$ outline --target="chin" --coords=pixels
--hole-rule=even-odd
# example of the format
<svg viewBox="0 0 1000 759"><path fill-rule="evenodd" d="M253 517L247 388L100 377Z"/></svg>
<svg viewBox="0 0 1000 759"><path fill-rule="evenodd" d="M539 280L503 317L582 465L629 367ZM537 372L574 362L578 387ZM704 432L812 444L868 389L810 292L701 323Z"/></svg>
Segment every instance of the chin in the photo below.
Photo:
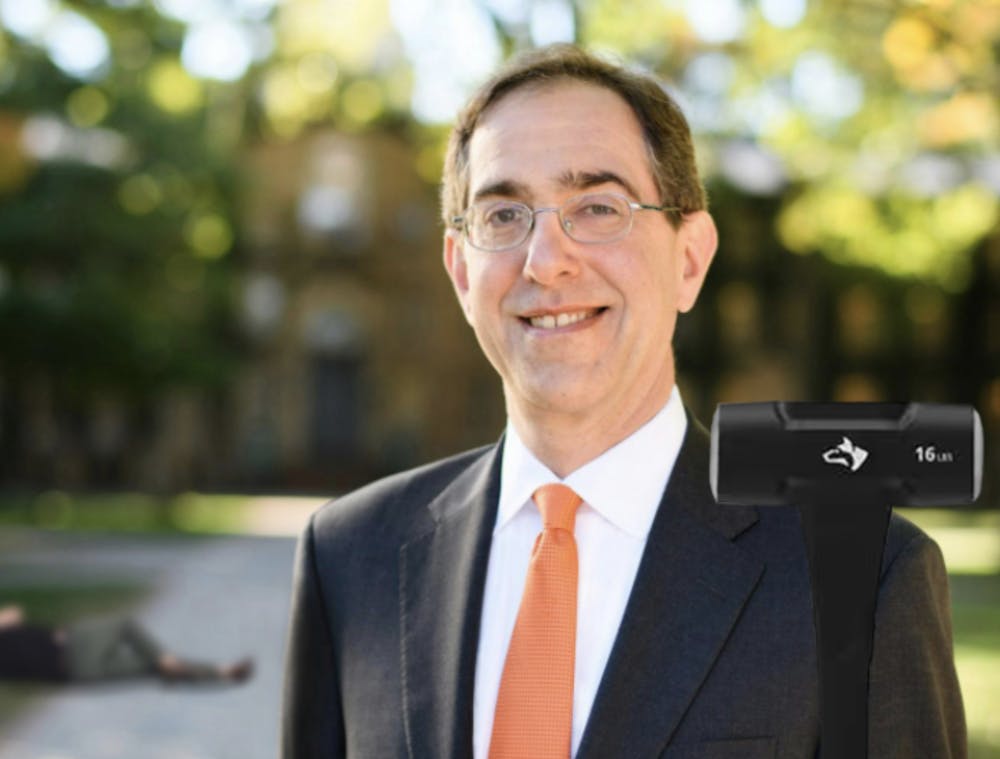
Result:
<svg viewBox="0 0 1000 759"><path fill-rule="evenodd" d="M595 388L571 382L540 382L529 386L521 385L528 391L518 394L521 399L527 400L530 405L538 409L553 413L559 413L571 415L582 414L600 404L601 399L607 397L607 393L601 393Z"/></svg>

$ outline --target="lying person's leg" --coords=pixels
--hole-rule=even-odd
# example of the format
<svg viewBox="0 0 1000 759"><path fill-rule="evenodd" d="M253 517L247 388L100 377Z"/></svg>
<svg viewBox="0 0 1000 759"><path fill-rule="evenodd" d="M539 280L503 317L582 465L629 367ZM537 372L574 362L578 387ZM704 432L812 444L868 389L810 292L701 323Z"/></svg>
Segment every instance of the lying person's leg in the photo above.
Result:
<svg viewBox="0 0 1000 759"><path fill-rule="evenodd" d="M154 677L170 682L243 682L253 673L253 662L247 658L229 666L183 659L167 651L139 624L129 619L84 622L67 629L67 654L72 679L81 681L114 680Z"/></svg>

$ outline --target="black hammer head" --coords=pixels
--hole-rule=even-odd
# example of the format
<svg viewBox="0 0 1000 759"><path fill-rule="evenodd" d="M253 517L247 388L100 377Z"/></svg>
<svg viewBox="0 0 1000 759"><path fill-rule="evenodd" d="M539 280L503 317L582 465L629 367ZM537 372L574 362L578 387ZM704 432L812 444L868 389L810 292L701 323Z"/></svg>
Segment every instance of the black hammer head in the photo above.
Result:
<svg viewBox="0 0 1000 759"><path fill-rule="evenodd" d="M861 403L762 402L718 405L713 421L710 473L712 491L720 504L792 505L804 498L825 500L850 499L904 506L925 506L973 502L980 492L983 461L983 430L978 413L969 405L914 403Z"/></svg>

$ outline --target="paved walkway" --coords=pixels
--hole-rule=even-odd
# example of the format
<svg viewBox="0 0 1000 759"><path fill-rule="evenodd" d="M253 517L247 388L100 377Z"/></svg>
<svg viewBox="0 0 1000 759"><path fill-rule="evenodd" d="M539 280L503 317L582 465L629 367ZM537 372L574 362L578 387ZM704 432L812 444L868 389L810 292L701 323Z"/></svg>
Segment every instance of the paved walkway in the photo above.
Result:
<svg viewBox="0 0 1000 759"><path fill-rule="evenodd" d="M19 548L16 552L0 551L0 578L15 572L50 582L124 578L155 582L156 592L135 614L168 648L193 658L230 660L249 653L256 659L257 673L245 686L198 689L147 683L125 686L60 689L33 708L0 738L0 759L274 759L277 751L282 662L294 546L293 537L229 537L191 540L113 536L85 537L26 532L16 536Z"/></svg>

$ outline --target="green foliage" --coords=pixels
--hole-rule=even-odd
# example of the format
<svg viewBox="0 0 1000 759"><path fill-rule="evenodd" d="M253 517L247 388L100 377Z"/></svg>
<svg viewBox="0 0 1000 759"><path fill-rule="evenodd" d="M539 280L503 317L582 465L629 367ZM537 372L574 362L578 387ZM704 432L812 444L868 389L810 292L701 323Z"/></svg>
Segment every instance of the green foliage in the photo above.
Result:
<svg viewBox="0 0 1000 759"><path fill-rule="evenodd" d="M2 147L21 169L0 172L0 361L16 403L19 387L45 377L59 405L78 406L101 392L141 401L172 385L218 385L229 375L240 354L233 313L236 190L233 147L210 128L208 106L179 113L165 108L157 99L152 61L176 60L183 26L160 18L148 5L124 13L96 3L77 8L104 29L113 52L109 67L96 83L82 83L63 73L35 45L9 34L0 50L6 75L0 85L0 116L11 141Z"/></svg>
<svg viewBox="0 0 1000 759"><path fill-rule="evenodd" d="M1000 6L989 0L940 0L924 3L845 3L834 0L812 0L801 20L779 29L751 4L745 4L742 34L727 42L706 42L699 38L685 14L684 7L642 2L626 4L637 13L623 13L621 3L596 0L582 3L581 41L640 61L680 87L701 126L708 170L726 172L724 146L735 137L760 145L779 160L787 183L777 224L782 243L800 253L820 252L838 263L875 267L895 277L922 279L958 291L968 285L970 252L1000 223L996 186L986 186L980 176L1000 139L1000 102L996 98L1000 61L995 41L1000 33ZM709 61L710 77L691 76Z"/></svg>

